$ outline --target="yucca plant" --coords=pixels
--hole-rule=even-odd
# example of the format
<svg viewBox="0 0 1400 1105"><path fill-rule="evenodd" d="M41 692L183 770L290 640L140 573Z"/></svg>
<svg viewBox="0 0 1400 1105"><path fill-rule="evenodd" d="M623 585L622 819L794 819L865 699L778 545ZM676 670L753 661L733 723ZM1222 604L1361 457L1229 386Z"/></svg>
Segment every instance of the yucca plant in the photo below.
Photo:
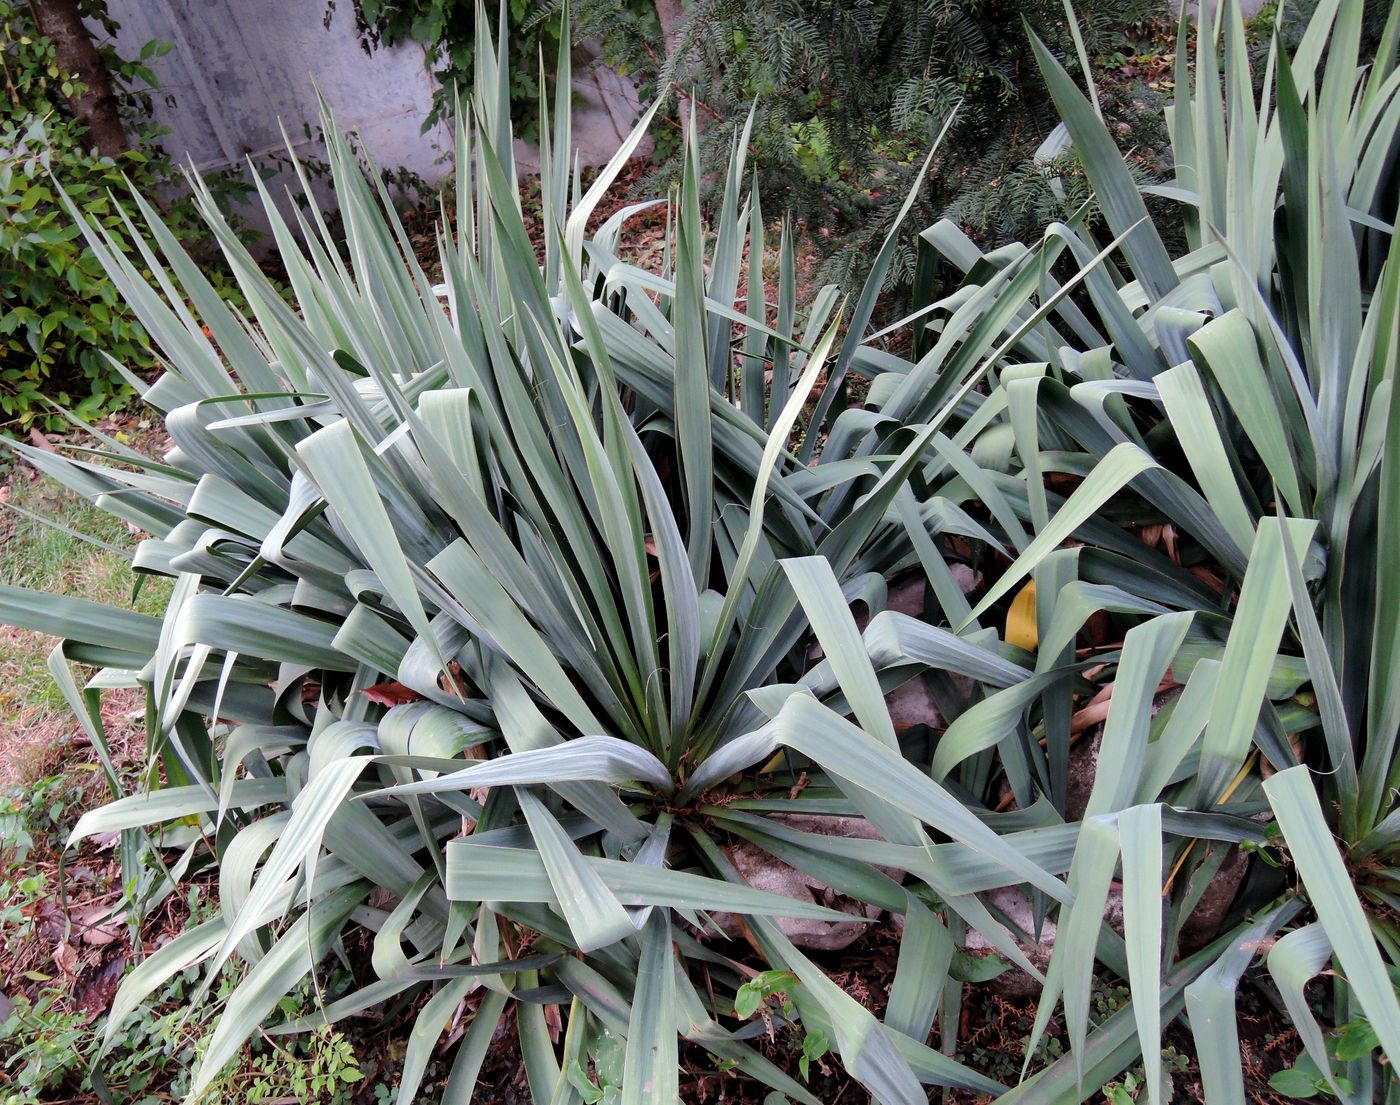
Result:
<svg viewBox="0 0 1400 1105"><path fill-rule="evenodd" d="M871 377L865 408L838 413L818 466L882 454L890 427L933 419L935 458L919 467L915 481L969 509L996 537L983 556L997 578L975 607L944 610L961 634L1002 615L1035 675L990 695L974 694L934 747L932 772L983 802L1080 818L1072 785L1091 761L1075 754L1091 713L1077 714L1076 694L1108 702L1069 886L1031 1043L1047 1026L1062 996L1072 1051L1060 1064L1092 1087L1141 1050L1149 1095L1161 1100L1159 1035L1184 1006L1194 1033L1207 1101L1245 1100L1233 1012L1235 986L1264 941L1287 929L1267 954L1267 969L1324 1087L1346 1100L1397 1099L1392 1063L1400 1049L1396 859L1399 704L1394 546L1400 473L1396 392L1400 259L1394 245L1400 158L1400 5L1392 5L1375 59L1359 60L1362 3L1322 3L1291 58L1273 44L1256 99L1239 6L1224 3L1197 27L1193 75L1187 21L1181 25L1172 128L1178 181L1149 191L1182 205L1190 249L1171 257L1095 105L1042 48L1036 53L1113 240L1104 244L1082 220L1048 227L1041 242L983 254L947 222L925 232L925 274L944 263L966 273L959 291L915 313L912 360L864 348L839 366ZM1186 809L1232 826L1246 842L1262 814L1277 824L1297 895L1259 869L1241 887L1234 915L1245 918L1224 954L1181 958L1180 939L1201 894L1230 854L1174 820ZM1334 1026L1365 1031L1381 1050L1333 1061L1303 988L1332 963ZM1132 1009L1091 1030L1086 999L1094 964L1131 981ZM1119 864L1125 902L1123 941L1104 923L1104 899ZM1010 1097L1051 1100L1032 1078ZM840 488L825 509L837 517L848 495ZM1135 1020L1136 1050L1120 1033Z"/></svg>
<svg viewBox="0 0 1400 1105"><path fill-rule="evenodd" d="M621 214L585 241L588 217L642 134L640 127L586 194L568 172L568 80L542 121L544 262L525 233L512 161L504 58L483 29L469 119L459 127L454 231L440 236L442 284L424 275L390 206L329 124L326 129L346 239L335 241L313 204L292 229L264 196L297 309L264 276L204 195L204 213L250 305L247 317L224 304L139 195L130 225L153 285L98 227L89 240L160 347L169 370L141 394L165 419L174 447L154 460L110 440L65 458L16 445L33 464L146 532L133 566L176 581L163 619L64 598L0 590L0 619L63 635L50 665L97 749L105 746L97 698L109 686L144 688L151 764L142 786L81 820L73 837L121 831L130 893L150 901L191 871L216 866L222 912L142 961L116 994L106 1041L161 982L201 962L210 981L235 955L250 966L216 1021L191 1091L196 1096L354 925L372 931L374 981L317 1013L332 1021L392 1000L422 1002L406 1052L398 1100L414 1099L439 1038L464 1001L473 1013L443 1094L467 1101L501 1017L513 1017L532 1094L543 1103L583 1100L589 1051L608 1033L624 1039L623 1101L675 1101L681 1036L798 1101L818 1099L747 1042L763 1028L735 1018L736 993L765 966L793 979L790 1017L886 1103L925 1101L924 1083L998 1093L1002 1087L929 1046L959 916L1034 971L975 894L1020 883L1060 901L1075 835L1023 817L981 819L909 760L882 695L929 666L999 687L1029 675L984 634L959 635L883 608L887 577L919 562L936 533L985 532L952 503L909 483L935 432L911 423L884 454L814 472L818 432L792 444L839 333L835 289L798 311L790 242L781 245L776 312L763 303L763 216L739 207L744 157L737 151L711 240L701 224L695 154L676 207L673 259L652 275L615 258ZM723 846L743 838L847 896L903 917L906 935L887 1015L881 1024L789 941L776 917L849 922L851 914L753 889L740 878ZM792 813L863 817L884 840L834 840L796 828ZM741 916L755 955L705 943L719 910ZM851 311L850 334L865 329L890 251ZM551 1039L546 1008L569 1008L561 1046ZM844 491L851 501L838 518L823 517L823 502ZM744 253L754 294L734 307ZM67 661L101 668L80 690ZM945 564L934 589L961 596ZM857 601L872 616L862 632L849 606ZM913 874L905 886L876 865Z"/></svg>
<svg viewBox="0 0 1400 1105"><path fill-rule="evenodd" d="M1141 1057L1149 1096L1161 1100L1160 1034L1186 1008L1211 1102L1244 1099L1230 1030L1234 987L1262 942L1288 927L1267 962L1302 1039L1334 1089L1359 1099L1389 1073L1366 1057L1333 1071L1303 986L1334 956L1338 1023L1363 1015L1387 1054L1398 1054L1392 919L1395 621L1356 593L1396 588L1375 537L1392 530L1396 272L1390 251L1397 114L1393 15L1380 61L1358 77L1354 46L1359 4L1324 4L1292 60L1273 54L1263 104L1254 101L1235 9L1198 36L1197 89L1173 112L1182 199L1195 213L1191 253L1170 259L1091 104L1047 55L1040 58L1114 239L1103 246L1078 222L985 257L946 225L925 237L968 281L914 318L913 361L866 336L894 237L847 312L832 288L799 311L789 244L778 249L778 303L764 304L764 218L742 204L742 142L707 235L692 154L662 272L645 273L617 258L624 211L588 236L589 218L641 129L586 194L570 176L567 101L543 114L543 264L525 233L512 164L504 62L483 31L469 121L460 126L455 231L441 235L442 284L422 273L392 212L328 125L347 238L336 243L312 207L293 232L268 206L299 311L290 309L206 203L251 312L226 308L139 197L152 285L97 231L92 242L171 364L144 396L165 417L175 448L157 461L112 442L69 458L20 448L37 465L154 536L137 548L136 568L177 580L164 619L5 589L0 618L64 635L50 666L100 750L99 694L115 684L147 689L151 766L146 786L83 819L75 835L121 830L132 895L158 896L186 873L216 863L223 911L136 966L114 1001L112 1028L163 980L195 963L252 965L213 1028L196 1093L352 927L371 931L373 981L316 1014L334 1020L392 1001L419 1006L398 1095L413 1099L442 1033L464 1004L470 1015L443 1097L467 1101L499 1022L511 1017L536 1100L584 1101L588 1057L621 1038L623 1101L675 1101L680 1037L801 1102L817 1098L748 1043L763 1027L736 1017L736 997L764 967L790 980L789 1018L884 1102L924 1102L927 1083L1018 1101L1082 1100ZM1071 1053L1008 1090L953 1060L961 985L949 967L969 928L1044 984L1034 1036L1064 1003ZM790 941L778 917L850 921L850 914L757 891L742 880L725 847L741 839L904 924L884 1021L877 1021ZM1239 897L1244 919L1201 948L1178 950L1197 902L1235 844L1267 845L1273 811L1304 894L1252 879ZM994 892L1014 886L1059 927L1047 973L1038 971ZM948 728L896 730L883 695L925 670ZM1070 793L1079 696L1109 700L1088 799ZM937 625L883 609L887 578L920 572ZM1095 970L1128 979L1132 1005L1092 1025L1088 999ZM879 838L822 836L794 813L862 818ZM957 559L972 557L997 578L974 606L953 579ZM1030 577L1034 627L1001 626L1001 604ZM711 910L740 915L749 950L711 941ZM1105 923L1105 901L1121 864L1123 934ZM1320 803L1305 764L1336 769ZM66 660L101 668L80 691ZM852 372L870 381L861 404L848 404ZM1119 633L1082 633L1106 610ZM1333 806L1347 858L1327 837ZM547 1009L568 1007L556 1043Z"/></svg>

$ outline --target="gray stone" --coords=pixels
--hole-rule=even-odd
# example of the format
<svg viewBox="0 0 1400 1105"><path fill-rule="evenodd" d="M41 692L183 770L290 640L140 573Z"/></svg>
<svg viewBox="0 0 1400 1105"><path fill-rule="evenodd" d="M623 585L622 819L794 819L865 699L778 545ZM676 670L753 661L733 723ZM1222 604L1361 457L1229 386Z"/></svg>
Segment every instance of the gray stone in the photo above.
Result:
<svg viewBox="0 0 1400 1105"><path fill-rule="evenodd" d="M897 578L889 584L887 609L923 619L927 590L927 581L921 569ZM983 580L981 573L964 564L956 563L950 565L950 573L963 594L969 594L981 587Z"/></svg>
<svg viewBox="0 0 1400 1105"><path fill-rule="evenodd" d="M595 56L576 60L572 86L574 93L572 124L573 141L581 166L598 167L605 165L619 149L644 110L636 86L632 81L604 64ZM633 157L649 158L654 148L653 137L648 133L642 141ZM592 47L594 56L600 48Z"/></svg>
<svg viewBox="0 0 1400 1105"><path fill-rule="evenodd" d="M921 619L924 612L924 599L926 591L926 581L921 573L891 583L888 591L887 609Z"/></svg>
<svg viewBox="0 0 1400 1105"><path fill-rule="evenodd" d="M1096 726L1072 742L1069 753L1066 795L1066 820L1072 822L1082 819L1091 795L1096 775L1102 735L1102 726Z"/></svg>
<svg viewBox="0 0 1400 1105"><path fill-rule="evenodd" d="M1181 943L1184 951L1193 951L1209 942L1218 934L1249 868L1249 855L1237 848L1232 849L1206 888L1193 911L1183 924L1181 932Z"/></svg>
<svg viewBox="0 0 1400 1105"><path fill-rule="evenodd" d="M1215 874L1196 907L1183 925L1180 938L1182 951L1188 953L1202 947L1217 935L1234 901L1249 864L1249 855L1235 848ZM1018 887L1003 887L980 895L983 901L1004 913L1012 921L1011 935L1033 965L1043 972L1047 968L1056 938L1056 923L1048 917L1043 923L1038 940L1032 940L1034 919L1029 896ZM1039 994L1040 984L1022 969L1014 967L984 984L1007 998L1033 998ZM1121 889L1115 884L1108 894L1104 917L1108 924L1121 934L1123 930L1123 902ZM998 954L982 932L968 931L964 949L972 955L983 956Z"/></svg>
<svg viewBox="0 0 1400 1105"><path fill-rule="evenodd" d="M950 573L957 584L964 594L969 594L977 590L982 586L983 578L982 573L964 564L956 563L950 566Z"/></svg>
<svg viewBox="0 0 1400 1105"><path fill-rule="evenodd" d="M926 725L939 730L947 727L939 712L932 695L921 675L916 674L887 695L886 700L891 720L898 731L918 725Z"/></svg>
<svg viewBox="0 0 1400 1105"><path fill-rule="evenodd" d="M790 866L758 845L747 841L721 846L748 886L801 901L814 902L865 920L834 922L784 917L775 918L782 932L798 947L812 950L833 951L844 949L861 936L880 913L880 908L847 898L815 878ZM881 838L864 818L820 815L773 814L770 819L799 831L821 835L874 839ZM732 913L714 912L710 917L725 935L736 938L742 935L742 920ZM897 881L903 881L903 872L890 868L879 869Z"/></svg>
<svg viewBox="0 0 1400 1105"><path fill-rule="evenodd" d="M1034 938L1034 914L1029 896L1020 887L1002 887L979 896L983 901L1004 913L1011 922L1009 930L1018 947L1042 974L1047 969L1056 938L1057 926L1049 917L1042 924L1038 939ZM1040 994L1041 984L1021 968L1014 966L983 985L1008 998L1032 998ZM999 955L985 935L979 931L969 930L965 940L965 951L974 956ZM1105 918L1112 927L1121 932L1123 911L1121 890L1116 887L1110 890L1105 910Z"/></svg>
<svg viewBox="0 0 1400 1105"><path fill-rule="evenodd" d="M1242 18L1247 21L1257 15L1265 7L1266 0L1238 0L1238 5ZM1179 15L1184 8L1187 13L1194 16L1199 12L1201 5L1194 0L1172 0L1172 10ZM1205 7L1207 12L1214 13L1219 5L1219 0L1207 0Z"/></svg>

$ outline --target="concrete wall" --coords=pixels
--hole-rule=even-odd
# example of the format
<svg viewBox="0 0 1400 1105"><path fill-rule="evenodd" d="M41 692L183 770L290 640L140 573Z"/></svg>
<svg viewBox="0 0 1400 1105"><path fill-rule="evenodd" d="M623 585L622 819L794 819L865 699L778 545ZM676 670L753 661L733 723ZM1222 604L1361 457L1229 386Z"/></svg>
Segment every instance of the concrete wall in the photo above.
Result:
<svg viewBox="0 0 1400 1105"><path fill-rule="evenodd" d="M357 37L350 3L339 3L327 28L324 0L109 0L108 9L121 25L118 47L130 55L152 37L174 43L174 49L153 64L162 88L156 118L173 132L164 141L172 155L191 158L200 170L223 168L283 148L279 119L296 146L309 152L316 144L305 133L308 126L314 135L318 120L317 84L343 128L358 131L365 147L379 164L409 168L429 179L440 179L446 167L440 157L452 147L447 127L439 126L423 136L419 128L431 105L433 86L422 49L411 44L365 54Z"/></svg>
<svg viewBox="0 0 1400 1105"><path fill-rule="evenodd" d="M1252 18L1260 12L1268 0L1238 0L1239 7L1243 18L1247 20ZM1189 13L1194 14L1200 10L1201 4L1195 0L1172 0L1172 8L1174 12L1179 14L1184 7ZM1206 10L1212 13L1219 9L1219 0L1206 0L1205 6Z"/></svg>
<svg viewBox="0 0 1400 1105"><path fill-rule="evenodd" d="M320 155L318 85L342 129L357 133L360 147L383 169L407 168L434 185L451 173L452 127L440 123L424 134L420 127L431 106L434 84L423 48L414 43L364 52L356 32L351 0L341 0L326 26L326 0L108 0L109 13L121 24L117 45L124 55L133 56L152 38L173 43L173 49L151 65L160 83L155 116L171 132L162 142L180 164L191 160L201 172L246 164L247 159L286 151L279 120L300 155ZM638 113L636 87L610 70L582 63L575 66L575 139L583 166L600 165L614 153ZM517 142L517 157L525 169L538 166L536 151ZM277 196L290 174L284 173L272 189ZM334 204L327 191L321 201Z"/></svg>

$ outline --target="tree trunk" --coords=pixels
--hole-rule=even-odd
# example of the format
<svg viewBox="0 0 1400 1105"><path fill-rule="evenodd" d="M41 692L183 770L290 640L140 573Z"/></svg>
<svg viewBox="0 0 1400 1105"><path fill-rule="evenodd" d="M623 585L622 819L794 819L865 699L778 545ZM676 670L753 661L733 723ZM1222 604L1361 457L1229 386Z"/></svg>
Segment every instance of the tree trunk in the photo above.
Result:
<svg viewBox="0 0 1400 1105"><path fill-rule="evenodd" d="M667 60L672 56L681 30L686 20L686 15L682 0L654 0L655 7L662 34L663 43ZM690 120L690 100L693 90L676 88L676 92L679 110L678 112L683 142L689 140Z"/></svg>
<svg viewBox="0 0 1400 1105"><path fill-rule="evenodd" d="M666 50L669 55L677 33L685 17L684 9L681 0L655 0L655 7L658 17Z"/></svg>
<svg viewBox="0 0 1400 1105"><path fill-rule="evenodd" d="M58 68L74 75L83 87L68 99L75 117L88 129L90 142L105 156L115 157L129 149L108 70L81 16L78 0L34 0L32 7L39 32L54 42Z"/></svg>

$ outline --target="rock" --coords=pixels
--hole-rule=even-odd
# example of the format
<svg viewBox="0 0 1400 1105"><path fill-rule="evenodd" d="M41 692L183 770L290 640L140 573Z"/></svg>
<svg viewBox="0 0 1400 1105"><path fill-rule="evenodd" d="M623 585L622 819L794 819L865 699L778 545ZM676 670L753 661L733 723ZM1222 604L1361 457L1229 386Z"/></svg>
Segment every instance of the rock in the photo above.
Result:
<svg viewBox="0 0 1400 1105"><path fill-rule="evenodd" d="M1047 969L1056 938L1057 926L1049 917L1043 922L1038 941L1031 938L1034 928L1034 916L1029 896L1018 887L1004 887L992 890L980 896L985 903L998 909L1011 920L1009 929L1019 948L1034 966L1043 973ZM1007 998L1025 999L1038 996L1042 985L1022 969L1014 966L983 985ZM999 954L982 932L968 930L964 948L969 954L980 957ZM1121 932L1123 909L1121 890L1115 887L1109 891L1104 917L1112 927Z"/></svg>
<svg viewBox="0 0 1400 1105"><path fill-rule="evenodd" d="M887 609L922 619L924 615L927 589L927 580L920 568L911 573L898 577L890 582L887 601ZM983 578L981 573L964 564L955 563L950 566L950 572L955 582L964 594L970 594L982 586Z"/></svg>
<svg viewBox="0 0 1400 1105"><path fill-rule="evenodd" d="M1105 723L1112 706L1110 684L1075 714L1071 724L1077 735L1073 737L1069 753L1065 816L1067 821L1081 821L1092 793L1097 772ZM1172 684L1165 690L1159 689L1153 698L1150 714L1154 717L1169 703L1180 695L1182 688L1181 684Z"/></svg>
<svg viewBox="0 0 1400 1105"><path fill-rule="evenodd" d="M1067 784L1065 799L1066 804L1065 819L1070 822L1082 820L1092 792L1096 775L1102 736L1102 726L1098 726L1072 743L1069 751Z"/></svg>
<svg viewBox="0 0 1400 1105"><path fill-rule="evenodd" d="M926 591L926 581L921 571L918 575L904 577L893 582L889 586L887 602L887 609L921 619L924 612L924 598Z"/></svg>
<svg viewBox="0 0 1400 1105"><path fill-rule="evenodd" d="M933 698L922 675L916 674L887 695L886 702L892 722L897 731L921 724L940 730L947 727L939 712Z"/></svg>
<svg viewBox="0 0 1400 1105"><path fill-rule="evenodd" d="M898 730L924 724L938 730L946 729L946 724L922 675L915 675L886 696L891 718ZM926 579L921 570L903 576L890 583L886 609L919 619L923 619L927 590ZM982 579L981 574L963 564L953 564L951 568L953 576L965 593L980 587ZM965 699L971 696L972 682L964 676L950 675Z"/></svg>
<svg viewBox="0 0 1400 1105"><path fill-rule="evenodd" d="M1240 0L1239 7L1241 17L1247 21L1258 15L1264 6L1266 0ZM1172 0L1172 10L1179 14L1184 10L1189 16L1196 17L1201 5L1193 0ZM1216 0L1207 0L1206 9L1208 13L1213 13L1218 7Z"/></svg>
<svg viewBox="0 0 1400 1105"><path fill-rule="evenodd" d="M1180 937L1183 951L1190 952L1202 947L1218 934L1249 868L1249 855L1237 847L1233 847L1208 885L1195 908L1183 924Z"/></svg>
<svg viewBox="0 0 1400 1105"><path fill-rule="evenodd" d="M1185 954L1199 949L1217 935L1234 901L1249 864L1249 855L1237 848L1233 848L1211 881L1195 909L1183 925L1180 936L1181 950ZM1056 937L1056 923L1046 918L1037 941L1029 940L1034 921L1030 899L1019 887L1003 887L980 895L983 901L1004 913L1012 922L1012 936L1034 966L1044 972L1048 966ZM984 984L1006 998L1033 998L1039 994L1040 984L1021 969L1014 967ZM1115 884L1109 893L1104 916L1108 924L1121 934L1123 930L1123 902L1121 889ZM970 955L983 956L997 954L982 932L968 931L964 948Z"/></svg>
<svg viewBox="0 0 1400 1105"><path fill-rule="evenodd" d="M721 846L748 886L803 901L815 902L860 918L872 920L879 916L880 908L845 897L817 879L792 867L753 842L741 841ZM777 921L782 932L799 948L824 951L838 951L848 946L869 929L868 921L835 922L779 917ZM879 835L864 818L822 815L773 814L770 819L796 830L813 834L880 840ZM726 936L737 937L742 933L740 918L728 912L713 912L710 917ZM905 873L891 868L878 868L897 881L902 881Z"/></svg>
<svg viewBox="0 0 1400 1105"><path fill-rule="evenodd" d="M983 580L982 573L965 564L956 563L950 566L950 573L957 584L964 594L969 594L981 588Z"/></svg>
<svg viewBox="0 0 1400 1105"><path fill-rule="evenodd" d="M1038 942L1023 935L1034 932L1034 921L1030 900L1024 892L1012 886L993 890L981 896L986 903L1003 911L1013 922L1011 933L1018 946L1042 973L1047 969L1056 934L1055 922L1047 918L1043 923ZM1039 995L1040 983L1021 969L1014 966L983 985L1007 997L1028 998ZM983 957L997 954L990 941L979 931L969 930L966 936L964 950L974 956Z"/></svg>
<svg viewBox="0 0 1400 1105"><path fill-rule="evenodd" d="M588 42L576 48L574 61L572 134L575 153L581 166L596 167L605 165L621 147L643 110L636 84L629 78L598 60L603 48L597 42ZM633 156L645 158L650 156L654 147L653 136L647 133ZM538 162L537 148L534 159Z"/></svg>

